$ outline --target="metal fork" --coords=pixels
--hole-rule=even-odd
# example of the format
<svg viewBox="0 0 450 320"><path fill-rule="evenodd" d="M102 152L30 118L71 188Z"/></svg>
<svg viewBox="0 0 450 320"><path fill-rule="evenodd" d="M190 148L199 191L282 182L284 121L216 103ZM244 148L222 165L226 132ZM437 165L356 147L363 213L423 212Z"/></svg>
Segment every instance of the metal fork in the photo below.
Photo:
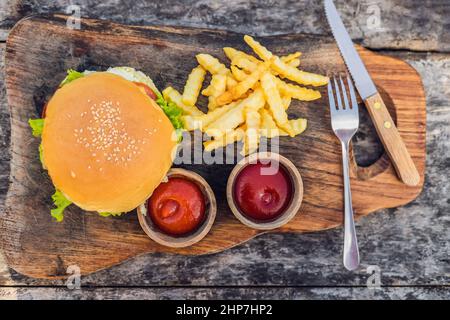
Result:
<svg viewBox="0 0 450 320"><path fill-rule="evenodd" d="M357 131L359 126L358 106L352 80L347 76L348 87L350 96L350 103L347 95L347 91L341 76L338 81L335 76L333 80L335 89L333 92L333 86L330 80L328 87L328 91L332 128L335 134L341 142L342 151L344 190L344 201L345 205L344 224L344 238L343 263L346 269L351 270L355 270L359 265L359 253L356 233L354 223L349 173L349 144L352 138ZM336 105L334 96L336 96L337 106Z"/></svg>

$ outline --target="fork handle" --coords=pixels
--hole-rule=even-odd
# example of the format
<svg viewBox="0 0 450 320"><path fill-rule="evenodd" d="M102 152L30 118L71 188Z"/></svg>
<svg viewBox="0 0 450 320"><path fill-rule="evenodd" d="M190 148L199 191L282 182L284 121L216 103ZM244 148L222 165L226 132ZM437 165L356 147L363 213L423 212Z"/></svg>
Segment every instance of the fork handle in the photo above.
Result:
<svg viewBox="0 0 450 320"><path fill-rule="evenodd" d="M352 201L349 172L349 141L341 141L342 149L343 172L344 186L344 204L345 208L344 213L344 238L343 261L345 268L351 271L357 269L360 260L359 256L359 252L353 214Z"/></svg>
<svg viewBox="0 0 450 320"><path fill-rule="evenodd" d="M420 180L420 176L410 155L382 99L379 93L378 93L366 99L365 102L369 113L372 119L378 134L390 158L399 177L406 185L415 186L419 184Z"/></svg>

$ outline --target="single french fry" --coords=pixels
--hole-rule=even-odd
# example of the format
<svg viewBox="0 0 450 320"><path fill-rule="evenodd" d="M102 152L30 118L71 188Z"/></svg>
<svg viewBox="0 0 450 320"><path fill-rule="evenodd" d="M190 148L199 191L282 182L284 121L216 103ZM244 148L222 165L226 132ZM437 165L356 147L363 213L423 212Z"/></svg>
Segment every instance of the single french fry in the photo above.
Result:
<svg viewBox="0 0 450 320"><path fill-rule="evenodd" d="M265 61L269 61L271 60L273 55L268 49L263 46L258 42L251 37L252 36L245 35L244 37L244 41L249 45L256 54L258 56L263 60Z"/></svg>
<svg viewBox="0 0 450 320"><path fill-rule="evenodd" d="M202 67L213 75L218 74L228 74L229 72L228 68L223 64L216 58L208 54L197 54L196 57L198 62Z"/></svg>
<svg viewBox="0 0 450 320"><path fill-rule="evenodd" d="M302 54L301 52L296 52L285 56L282 56L281 59L283 62L288 63L293 60L300 58Z"/></svg>
<svg viewBox="0 0 450 320"><path fill-rule="evenodd" d="M217 139L223 136L226 132L234 129L245 121L244 110L245 104L243 106L242 102L224 114L218 119L212 122L206 126L205 131L208 135Z"/></svg>
<svg viewBox="0 0 450 320"><path fill-rule="evenodd" d="M257 69L249 75L242 81L238 83L238 84L221 95L216 99L218 105L223 105L229 103L234 100L239 98L242 96L258 82L262 74L267 70L269 65L266 63L259 65Z"/></svg>
<svg viewBox="0 0 450 320"><path fill-rule="evenodd" d="M230 47L224 47L223 50L225 54L230 61L234 59L237 56L238 50L234 48Z"/></svg>
<svg viewBox="0 0 450 320"><path fill-rule="evenodd" d="M246 109L245 114L245 119L246 117L245 124L247 129L246 130L244 138L244 144L241 153L244 156L254 152L258 149L260 137L259 134L259 129L261 121L261 117L258 111L250 109Z"/></svg>
<svg viewBox="0 0 450 320"><path fill-rule="evenodd" d="M295 137L296 134L293 128L292 129L291 124L288 120L286 123L280 124L277 123L277 126L284 131L291 137Z"/></svg>
<svg viewBox="0 0 450 320"><path fill-rule="evenodd" d="M237 82L232 75L227 75L226 85L226 89L228 90L237 85L238 84L238 80Z"/></svg>
<svg viewBox="0 0 450 320"><path fill-rule="evenodd" d="M321 75L316 74L303 71L284 63L278 56L273 56L271 68L284 77L297 83L303 85L322 86L328 84L329 78Z"/></svg>
<svg viewBox="0 0 450 320"><path fill-rule="evenodd" d="M285 128L288 123L288 116L286 112L279 92L277 86L276 77L269 72L266 72L261 78L261 85L267 102L269 106L272 113L273 117L276 122L278 126L284 129L292 136L292 132L289 128Z"/></svg>
<svg viewBox="0 0 450 320"><path fill-rule="evenodd" d="M223 49L225 54L231 62L232 61L238 57L242 57L247 59L256 64L260 63L261 61L255 57L242 51L236 49L231 47L226 47L224 48Z"/></svg>
<svg viewBox="0 0 450 320"><path fill-rule="evenodd" d="M286 111L289 107L291 103L292 99L290 96L286 95L281 97L283 105Z"/></svg>
<svg viewBox="0 0 450 320"><path fill-rule="evenodd" d="M231 71L235 79L240 82L244 80L248 75L246 72L233 65L231 67Z"/></svg>
<svg viewBox="0 0 450 320"><path fill-rule="evenodd" d="M240 68L250 73L254 71L258 68L258 63L255 63L251 61L245 57L237 56L236 58L232 60L231 64Z"/></svg>
<svg viewBox="0 0 450 320"><path fill-rule="evenodd" d="M321 98L321 94L319 91L312 89L305 88L300 86L288 83L285 82L280 79L276 78L277 86L280 92L283 96L289 96L295 99L303 101L311 101L316 100Z"/></svg>
<svg viewBox="0 0 450 320"><path fill-rule="evenodd" d="M245 134L243 129L241 128L237 128L235 129L225 133L223 136L217 139L206 141L203 143L205 151L210 152L216 149L225 147L226 146L235 142L240 141L243 139L244 135Z"/></svg>
<svg viewBox="0 0 450 320"><path fill-rule="evenodd" d="M299 118L300 119L289 120L290 125L295 135L298 135L302 133L306 130L307 126L307 119Z"/></svg>
<svg viewBox="0 0 450 320"><path fill-rule="evenodd" d="M294 59L286 63L288 64L288 65L292 67L297 68L299 67L301 62L300 59Z"/></svg>
<svg viewBox="0 0 450 320"><path fill-rule="evenodd" d="M182 97L182 101L185 105L189 106L193 106L196 104L206 73L205 69L201 65L192 70L188 77L187 81L185 85Z"/></svg>
<svg viewBox="0 0 450 320"><path fill-rule="evenodd" d="M164 99L168 100L176 104L179 108L183 110L183 113L187 115L198 116L205 114L201 111L195 106L190 106L183 103L182 99L182 95L175 89L171 87L167 87L167 88L163 90L162 94L163 94Z"/></svg>
<svg viewBox="0 0 450 320"><path fill-rule="evenodd" d="M186 116L182 116L181 119L183 124L183 128L188 131L191 131L199 129L201 130L203 127L203 125L202 116L196 116L184 115Z"/></svg>
<svg viewBox="0 0 450 320"><path fill-rule="evenodd" d="M212 76L212 77L210 85L204 90L202 90L207 92L205 92L209 97L208 109L210 110L214 110L217 106L216 102L216 98L222 94L226 91L227 79L228 76L224 74L216 74Z"/></svg>
<svg viewBox="0 0 450 320"><path fill-rule="evenodd" d="M279 136L287 136L288 134L277 126L272 116L268 110L264 108L263 108L258 112L260 112L261 118L260 135L269 138L273 138Z"/></svg>
<svg viewBox="0 0 450 320"><path fill-rule="evenodd" d="M247 110L255 111L259 111L260 109L264 107L265 103L264 94L262 88L256 88L255 91L250 94L247 98L242 101L242 103Z"/></svg>

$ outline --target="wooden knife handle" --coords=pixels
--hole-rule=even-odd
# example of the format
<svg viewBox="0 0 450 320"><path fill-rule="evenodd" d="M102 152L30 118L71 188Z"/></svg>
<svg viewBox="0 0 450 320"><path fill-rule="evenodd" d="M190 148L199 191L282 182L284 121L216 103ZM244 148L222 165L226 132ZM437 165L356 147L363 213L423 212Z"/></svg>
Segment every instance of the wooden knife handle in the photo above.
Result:
<svg viewBox="0 0 450 320"><path fill-rule="evenodd" d="M415 186L419 184L420 180L420 176L410 155L392 119L379 93L378 93L366 99L365 103L380 138L395 168L400 179L406 184L410 186Z"/></svg>

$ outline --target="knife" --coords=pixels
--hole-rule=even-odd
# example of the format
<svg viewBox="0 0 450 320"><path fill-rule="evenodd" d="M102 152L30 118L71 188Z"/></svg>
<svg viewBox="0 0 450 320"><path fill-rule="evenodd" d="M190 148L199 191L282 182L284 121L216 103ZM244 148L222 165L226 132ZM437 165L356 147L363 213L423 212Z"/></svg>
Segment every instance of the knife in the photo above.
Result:
<svg viewBox="0 0 450 320"><path fill-rule="evenodd" d="M356 50L352 41L344 25L332 0L324 0L326 16L342 56L353 79L356 87L367 108L380 138L394 166L399 177L406 185L415 186L419 184L420 180L420 176L404 143L382 99L365 66Z"/></svg>

